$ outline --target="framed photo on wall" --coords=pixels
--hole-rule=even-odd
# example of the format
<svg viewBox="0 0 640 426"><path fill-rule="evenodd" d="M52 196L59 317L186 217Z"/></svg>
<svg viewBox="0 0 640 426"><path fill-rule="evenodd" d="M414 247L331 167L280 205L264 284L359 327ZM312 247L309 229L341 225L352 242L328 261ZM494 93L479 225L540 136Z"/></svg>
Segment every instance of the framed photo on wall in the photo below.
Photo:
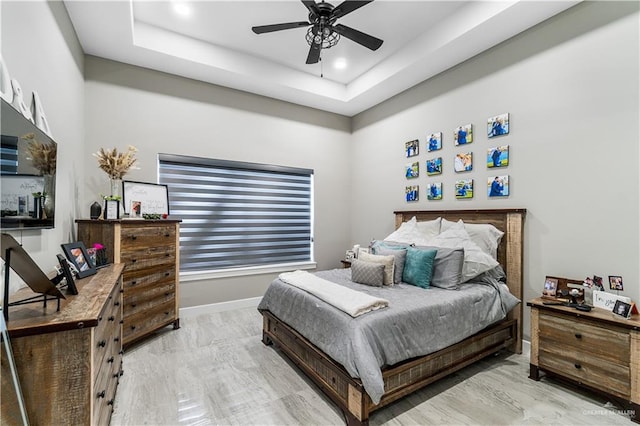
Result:
<svg viewBox="0 0 640 426"><path fill-rule="evenodd" d="M468 199L473 198L473 179L469 179L465 180L459 180L455 182L455 195L457 199Z"/></svg>
<svg viewBox="0 0 640 426"><path fill-rule="evenodd" d="M407 186L405 189L405 197L407 202L411 202L418 201L419 197L419 186L415 185L417 186Z"/></svg>
<svg viewBox="0 0 640 426"><path fill-rule="evenodd" d="M427 143L427 149L429 152L439 150L442 148L442 132L438 132L436 133L432 133L429 137Z"/></svg>
<svg viewBox="0 0 640 426"><path fill-rule="evenodd" d="M406 164L405 167L405 177L408 179L416 178L419 177L419 162L415 161L417 162Z"/></svg>
<svg viewBox="0 0 640 426"><path fill-rule="evenodd" d="M506 167L509 165L509 148L508 144L503 146L498 146L487 149L487 168Z"/></svg>
<svg viewBox="0 0 640 426"><path fill-rule="evenodd" d="M497 136L507 135L509 132L509 113L505 113L493 117L489 117L487 121L487 134L490 139Z"/></svg>
<svg viewBox="0 0 640 426"><path fill-rule="evenodd" d="M468 152L466 153L459 153L455 155L454 162L454 168L455 172L462 172L471 171L473 168L473 152Z"/></svg>
<svg viewBox="0 0 640 426"><path fill-rule="evenodd" d="M427 192L427 199L430 200L441 200L442 198L442 185L441 181L436 183L431 183L428 185Z"/></svg>
<svg viewBox="0 0 640 426"><path fill-rule="evenodd" d="M419 153L419 141L420 140L416 139L405 143L405 153L407 158L414 157L412 156L417 156Z"/></svg>
<svg viewBox="0 0 640 426"><path fill-rule="evenodd" d="M504 197L509 196L509 175L504 175L502 176L497 176L489 177L487 181L487 193L489 197Z"/></svg>
<svg viewBox="0 0 640 426"><path fill-rule="evenodd" d="M435 157L437 158L430 159L426 161L427 175L431 176L432 175L442 174L442 157Z"/></svg>
<svg viewBox="0 0 640 426"><path fill-rule="evenodd" d="M473 131L472 124L466 124L456 128L454 131L454 144L457 146L462 145L469 144L473 142Z"/></svg>

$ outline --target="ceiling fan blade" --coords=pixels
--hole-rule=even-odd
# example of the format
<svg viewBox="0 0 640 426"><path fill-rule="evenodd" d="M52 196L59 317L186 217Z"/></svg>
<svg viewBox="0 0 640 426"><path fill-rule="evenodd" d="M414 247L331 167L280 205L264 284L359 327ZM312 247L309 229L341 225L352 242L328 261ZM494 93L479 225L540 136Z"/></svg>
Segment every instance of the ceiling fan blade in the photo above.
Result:
<svg viewBox="0 0 640 426"><path fill-rule="evenodd" d="M266 33L277 31L290 29L312 25L311 23L303 21L298 21L300 22L295 22L276 24L269 25L257 26L252 27L252 31L257 34L261 34Z"/></svg>
<svg viewBox="0 0 640 426"><path fill-rule="evenodd" d="M319 10L314 0L301 0L310 13L310 14L314 16L318 16L319 14Z"/></svg>
<svg viewBox="0 0 640 426"><path fill-rule="evenodd" d="M318 62L319 63L321 50L320 45L313 43L310 48L307 59L306 60L306 64L314 64Z"/></svg>
<svg viewBox="0 0 640 426"><path fill-rule="evenodd" d="M356 1L348 0L335 7L331 13L331 20L336 19L341 17L356 10L365 5L372 2L374 0L362 1Z"/></svg>
<svg viewBox="0 0 640 426"><path fill-rule="evenodd" d="M370 49L375 51L383 44L383 40L377 38L361 32L352 28L345 26L341 24L338 24L332 27L337 33L349 39Z"/></svg>

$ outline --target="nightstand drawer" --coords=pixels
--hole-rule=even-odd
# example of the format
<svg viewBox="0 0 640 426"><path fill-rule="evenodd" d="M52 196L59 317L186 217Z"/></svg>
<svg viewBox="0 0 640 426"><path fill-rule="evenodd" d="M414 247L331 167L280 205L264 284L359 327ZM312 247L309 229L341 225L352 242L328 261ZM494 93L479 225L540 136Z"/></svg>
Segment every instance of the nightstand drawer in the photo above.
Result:
<svg viewBox="0 0 640 426"><path fill-rule="evenodd" d="M588 351L572 354L567 352L566 348L549 345L539 349L539 367L596 388L605 390L614 395L628 399L630 394L630 369L628 364L610 363L603 362L599 359L592 356Z"/></svg>
<svg viewBox="0 0 640 426"><path fill-rule="evenodd" d="M563 351L568 354L583 354L597 358L603 362L609 362L628 365L630 357L630 335L625 330L610 326L604 327L585 321L578 322L571 318L564 317L550 313L540 312L539 337L542 347L547 348L556 346L563 347Z"/></svg>

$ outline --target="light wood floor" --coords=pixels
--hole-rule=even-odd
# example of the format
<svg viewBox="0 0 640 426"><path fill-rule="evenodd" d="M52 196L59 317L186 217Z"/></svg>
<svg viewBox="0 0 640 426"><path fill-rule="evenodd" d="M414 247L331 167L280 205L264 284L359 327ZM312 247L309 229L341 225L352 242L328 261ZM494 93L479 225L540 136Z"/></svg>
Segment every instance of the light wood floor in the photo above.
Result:
<svg viewBox="0 0 640 426"><path fill-rule="evenodd" d="M124 373L119 386L111 425L344 425L343 416L326 397L273 347L264 346L261 341L261 317L254 307L224 312L181 318L181 329L173 331L170 327L126 351L124 359ZM528 379L529 359L521 355L503 355L486 359L372 414L370 425L633 425L624 412L600 397L565 386L549 379L538 382Z"/></svg>

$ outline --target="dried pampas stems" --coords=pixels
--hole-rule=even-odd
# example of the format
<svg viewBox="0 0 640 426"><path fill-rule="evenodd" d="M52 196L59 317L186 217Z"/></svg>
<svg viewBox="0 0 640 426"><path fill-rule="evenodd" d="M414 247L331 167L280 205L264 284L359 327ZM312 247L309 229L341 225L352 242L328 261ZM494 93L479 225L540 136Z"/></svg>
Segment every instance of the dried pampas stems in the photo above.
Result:
<svg viewBox="0 0 640 426"><path fill-rule="evenodd" d="M96 153L93 154L98 160L99 167L108 174L111 179L122 179L127 172L133 168L137 161L135 154L138 150L133 146L129 146L127 151L123 153L119 153L115 147L113 150L106 150L102 148Z"/></svg>

